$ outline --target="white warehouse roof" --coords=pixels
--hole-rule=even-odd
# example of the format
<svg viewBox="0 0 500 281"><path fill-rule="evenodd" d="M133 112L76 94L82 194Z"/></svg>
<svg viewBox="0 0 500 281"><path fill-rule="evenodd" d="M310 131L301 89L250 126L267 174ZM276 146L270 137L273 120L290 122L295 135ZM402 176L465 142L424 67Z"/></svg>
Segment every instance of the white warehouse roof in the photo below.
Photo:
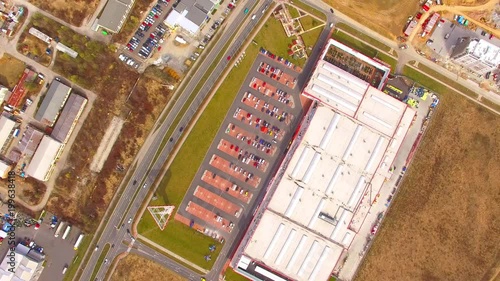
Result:
<svg viewBox="0 0 500 281"><path fill-rule="evenodd" d="M415 115L415 111L399 101L370 86L365 82L324 61L320 61L304 91L306 96L321 101L315 109L311 109L301 127L304 130L294 142L282 165L283 174L277 177L253 222L235 257L235 264L241 274L258 277L276 275L276 281L289 279L304 281L327 280L344 251L348 249L363 223L374 223L366 220L366 213L359 208L367 191L378 192L385 180L391 176L390 168Z"/></svg>
<svg viewBox="0 0 500 281"><path fill-rule="evenodd" d="M0 265L0 281L23 281L38 280L40 275L43 270L43 260L37 261L27 256L31 249L19 243L16 248L15 253L14 262L16 264L12 267L10 263L11 259L6 255L1 264ZM14 268L14 272L9 271L10 268Z"/></svg>
<svg viewBox="0 0 500 281"><path fill-rule="evenodd" d="M303 92L305 96L321 102L349 116L360 120L370 127L383 133L388 136L393 135L403 113L406 109L406 105L395 99L372 87L366 82L325 61L320 60L308 83Z"/></svg>
<svg viewBox="0 0 500 281"><path fill-rule="evenodd" d="M54 166L57 159L58 154L62 144L59 142L46 135L45 135L42 140L40 144L34 154L33 157L26 170L26 174L41 181L47 181L52 171Z"/></svg>
<svg viewBox="0 0 500 281"><path fill-rule="evenodd" d="M9 138L14 128L16 123L12 120L3 115L0 118L0 149L3 147Z"/></svg>

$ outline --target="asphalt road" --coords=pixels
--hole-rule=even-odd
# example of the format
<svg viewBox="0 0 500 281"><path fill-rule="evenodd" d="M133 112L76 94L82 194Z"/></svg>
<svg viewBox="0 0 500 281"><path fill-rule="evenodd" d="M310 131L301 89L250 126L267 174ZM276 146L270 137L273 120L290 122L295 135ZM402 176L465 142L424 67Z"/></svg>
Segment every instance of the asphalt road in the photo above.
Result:
<svg viewBox="0 0 500 281"><path fill-rule="evenodd" d="M164 136L192 92L226 43L242 24L245 18L239 17L228 26L209 54L194 74L162 124L149 141L148 149L144 156L138 164L131 180L125 188L110 218L107 222L97 244L101 250L106 243L116 245L105 255L109 262L113 260L121 253L125 251L121 241L132 241L129 232L130 224L127 223L129 217L134 217L147 194L150 188L142 188L143 183L150 187L155 180L181 134L180 127L185 127L194 115L229 62L225 59L221 60L205 83L195 99L181 119L172 136L175 141L167 143L150 171L148 172L154 157L160 146ZM224 57L234 56L263 15L262 13L256 13L256 18L247 23ZM168 258L152 250L147 250L147 246L141 245L137 253L148 257L161 264L175 265L176 263ZM92 252L90 259L83 270L80 280L89 281L102 250ZM198 280L201 276L179 265L179 274L191 280ZM96 276L98 280L103 280L108 269L109 263L102 265ZM258 7L257 12L273 1L266 0ZM118 225L123 217L126 226ZM132 202L131 199L139 188L137 195ZM137 184L133 186L133 180L137 180ZM128 205L130 208L127 213ZM217 271L214 275L218 275Z"/></svg>

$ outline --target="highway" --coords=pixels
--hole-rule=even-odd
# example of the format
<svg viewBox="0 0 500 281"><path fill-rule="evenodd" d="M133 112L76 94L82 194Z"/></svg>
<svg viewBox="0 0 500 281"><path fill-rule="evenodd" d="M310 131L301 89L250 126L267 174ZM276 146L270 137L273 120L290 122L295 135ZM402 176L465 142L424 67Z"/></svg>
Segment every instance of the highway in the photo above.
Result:
<svg viewBox="0 0 500 281"><path fill-rule="evenodd" d="M97 244L101 248L97 251L93 251L89 260L83 270L80 280L85 281L90 280L92 274L101 253L101 249L108 243L115 246L108 251L106 258L109 263L103 263L96 276L97 280L103 280L111 262L120 254L128 250L151 259L172 269L190 280L200 280L200 275L182 266L165 256L132 239L130 232L131 224L127 224L129 218L134 218L144 200L147 196L149 189L155 180L181 134L180 129L188 124L219 77L229 63L226 59L220 61L203 86L181 119L172 136L170 136L175 140L166 144L156 162L152 163L155 155L158 150L165 135L183 106L228 40L241 28L239 35L223 57L234 56L264 14L257 12L255 20L246 20L247 24L243 25L244 17L236 17L234 21L227 26L221 37L215 44L209 55L204 59L197 72L192 77L157 131L150 136L151 140L146 141L147 149L142 159L138 162L137 167L106 224ZM216 280L221 268L213 269L209 274L208 280ZM269 5L272 0L261 1L256 11L262 10L265 5ZM123 245L122 241L130 241L134 248L138 247L138 249L131 249ZM124 226L118 225L124 217ZM132 202L131 200L138 189L137 195ZM148 188L141 188L145 184ZM136 179L138 184L133 184Z"/></svg>

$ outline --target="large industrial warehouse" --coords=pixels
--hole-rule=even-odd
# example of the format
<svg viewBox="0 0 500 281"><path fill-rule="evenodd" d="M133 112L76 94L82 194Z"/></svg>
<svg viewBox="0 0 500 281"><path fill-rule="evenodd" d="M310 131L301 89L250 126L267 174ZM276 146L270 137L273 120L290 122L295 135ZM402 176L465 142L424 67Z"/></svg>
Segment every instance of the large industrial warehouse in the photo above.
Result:
<svg viewBox="0 0 500 281"><path fill-rule="evenodd" d="M51 135L54 139L64 144L65 144L69 138L81 115L87 103L87 99L81 96L74 93L71 93L68 99L65 104L63 109L53 128Z"/></svg>
<svg viewBox="0 0 500 281"><path fill-rule="evenodd" d="M42 102L35 115L35 119L39 121L45 125L50 127L53 126L59 114L61 109L65 103L71 91L71 88L64 84L58 81L53 81L50 86Z"/></svg>
<svg viewBox="0 0 500 281"><path fill-rule="evenodd" d="M372 202L370 194L377 194L386 180L391 177L393 162L415 115L415 111L351 74L320 58L315 70L302 94L315 101L303 121L299 131L274 180L269 187L269 191L257 212L231 263L236 271L253 280L328 280L338 263L345 258L351 244L356 239L366 239L358 234L362 225L373 224L373 216L368 216ZM328 52L328 45L324 52Z"/></svg>
<svg viewBox="0 0 500 281"><path fill-rule="evenodd" d="M32 177L41 181L47 181L50 177L60 153L62 144L59 142L46 135L42 139L38 147L35 152L31 161L27 167L26 174Z"/></svg>

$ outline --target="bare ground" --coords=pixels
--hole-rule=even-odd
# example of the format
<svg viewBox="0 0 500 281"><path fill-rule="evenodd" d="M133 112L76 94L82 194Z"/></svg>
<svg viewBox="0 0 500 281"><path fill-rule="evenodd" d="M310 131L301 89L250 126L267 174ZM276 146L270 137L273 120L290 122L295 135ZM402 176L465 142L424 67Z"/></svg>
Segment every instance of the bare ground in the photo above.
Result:
<svg viewBox="0 0 500 281"><path fill-rule="evenodd" d="M29 2L43 10L66 22L76 26L81 26L85 18L90 17L97 7L99 0L30 0Z"/></svg>
<svg viewBox="0 0 500 281"><path fill-rule="evenodd" d="M375 275L377 280L475 280L488 281L498 279L500 239L500 173L500 117L462 98L443 94L440 107L402 186L401 191L395 201L365 262L362 266L357 281L372 280Z"/></svg>
<svg viewBox="0 0 500 281"><path fill-rule="evenodd" d="M443 3L443 4L451 6L456 6L454 5L463 6L475 6L484 4L488 2L490 0L444 0Z"/></svg>
<svg viewBox="0 0 500 281"><path fill-rule="evenodd" d="M26 66L25 63L5 53L0 59L0 84L10 89L11 90L17 83L21 77L23 73Z"/></svg>
<svg viewBox="0 0 500 281"><path fill-rule="evenodd" d="M157 263L136 255L129 255L118 263L116 269L110 279L112 281L152 281L156 280L173 281L183 281L187 279L185 279Z"/></svg>
<svg viewBox="0 0 500 281"><path fill-rule="evenodd" d="M408 17L415 14L419 9L419 0L410 0L406 1L394 0L368 0L364 1L350 0L323 0L324 2L345 14L364 25L376 31L386 37L394 39L402 33Z"/></svg>

